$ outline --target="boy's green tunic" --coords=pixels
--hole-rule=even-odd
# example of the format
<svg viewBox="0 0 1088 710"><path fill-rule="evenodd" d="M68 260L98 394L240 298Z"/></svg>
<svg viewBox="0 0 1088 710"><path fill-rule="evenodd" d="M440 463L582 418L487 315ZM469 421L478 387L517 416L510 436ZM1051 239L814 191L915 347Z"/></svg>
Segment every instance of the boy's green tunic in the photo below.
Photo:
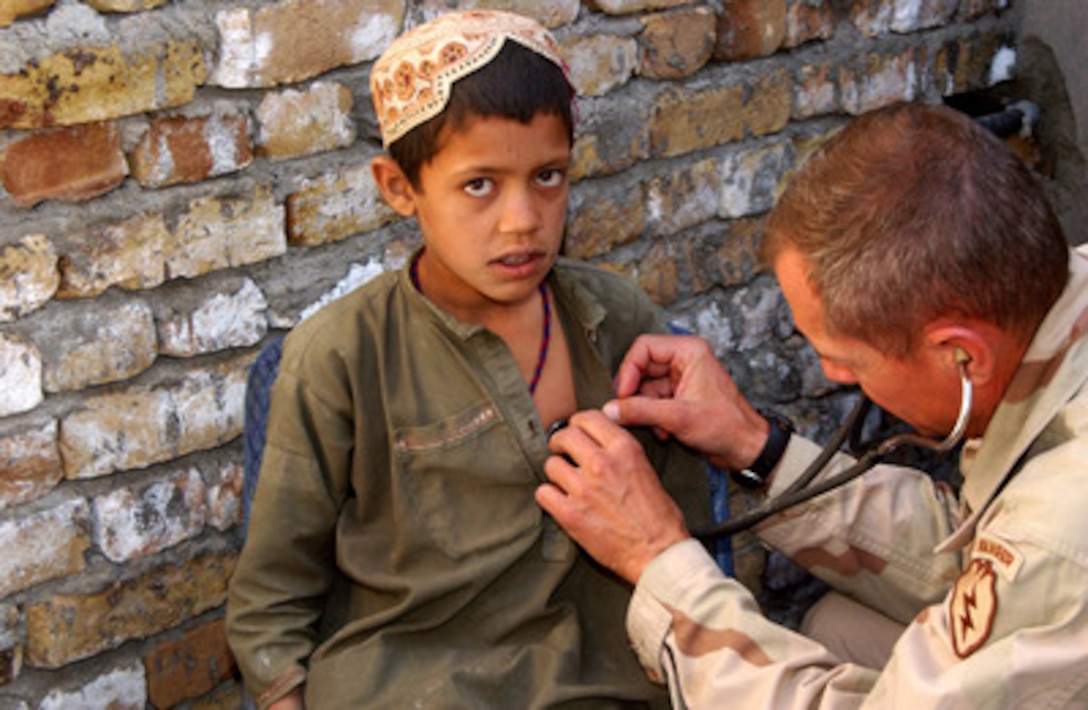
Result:
<svg viewBox="0 0 1088 710"><path fill-rule="evenodd" d="M404 271L379 278L325 308L290 333L272 397L267 446L247 540L230 587L228 636L251 691L265 704L304 681L308 708L465 708L610 707L643 701L666 706L663 690L648 683L626 641L623 618L631 590L582 554L534 502L549 452L541 422L523 378L503 342L488 330L457 321L420 296ZM549 277L557 313L567 336L579 409L599 406L612 397L611 379L633 339L642 332L665 332L663 314L627 280L597 268L561 259ZM705 464L678 446L659 443L645 432L641 438L666 485L697 527L710 517Z"/></svg>

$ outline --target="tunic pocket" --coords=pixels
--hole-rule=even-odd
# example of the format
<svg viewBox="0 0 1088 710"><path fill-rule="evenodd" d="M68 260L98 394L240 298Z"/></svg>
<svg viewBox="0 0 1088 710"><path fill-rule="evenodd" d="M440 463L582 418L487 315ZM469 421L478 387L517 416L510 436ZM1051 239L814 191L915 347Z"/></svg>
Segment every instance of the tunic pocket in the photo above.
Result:
<svg viewBox="0 0 1088 710"><path fill-rule="evenodd" d="M538 481L516 438L505 426L500 414L491 406L472 408L430 424L398 428L395 434L395 453L412 510L439 548L452 557L459 558L507 543L537 528L542 515L533 496Z"/></svg>

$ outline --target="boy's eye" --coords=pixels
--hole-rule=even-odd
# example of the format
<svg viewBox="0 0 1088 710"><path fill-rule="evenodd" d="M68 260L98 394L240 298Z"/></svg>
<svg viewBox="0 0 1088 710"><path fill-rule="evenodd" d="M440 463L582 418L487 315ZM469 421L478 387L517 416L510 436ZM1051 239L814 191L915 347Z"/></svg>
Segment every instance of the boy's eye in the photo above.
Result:
<svg viewBox="0 0 1088 710"><path fill-rule="evenodd" d="M467 182L464 186L464 191L471 196L480 197L488 195L493 189L493 182L488 178L477 178Z"/></svg>
<svg viewBox="0 0 1088 710"><path fill-rule="evenodd" d="M555 187L561 184L565 177L564 171L557 169L546 169L539 172L537 176L537 180L540 185L544 187Z"/></svg>

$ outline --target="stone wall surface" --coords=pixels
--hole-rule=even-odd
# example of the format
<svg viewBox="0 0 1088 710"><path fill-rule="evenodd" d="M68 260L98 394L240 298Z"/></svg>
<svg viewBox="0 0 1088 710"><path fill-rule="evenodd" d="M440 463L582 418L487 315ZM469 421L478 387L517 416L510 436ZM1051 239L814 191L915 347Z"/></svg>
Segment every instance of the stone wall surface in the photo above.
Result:
<svg viewBox="0 0 1088 710"><path fill-rule="evenodd" d="M579 121L566 252L633 277L681 324L706 336L752 399L793 413L809 435L822 436L846 404L797 335L773 279L758 268L754 251L777 184L810 145L854 115L899 100L933 101L993 84L995 57L1015 50L1016 34L1007 0L540 0L3 0L0 8L0 551L0 708L236 707L241 693L222 633L226 583L240 546L243 398L247 369L261 346L314 308L384 270L399 267L417 239L414 227L380 203L367 163L380 149L366 81L371 63L399 32L451 6L511 9L535 16L553 29L568 55L578 93ZM756 586L760 557L741 538L740 575Z"/></svg>

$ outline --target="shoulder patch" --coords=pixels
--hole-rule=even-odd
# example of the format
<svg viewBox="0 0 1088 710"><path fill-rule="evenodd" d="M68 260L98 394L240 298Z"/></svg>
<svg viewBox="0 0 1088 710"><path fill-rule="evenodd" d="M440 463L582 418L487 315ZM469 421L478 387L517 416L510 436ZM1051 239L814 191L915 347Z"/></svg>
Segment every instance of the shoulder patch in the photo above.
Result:
<svg viewBox="0 0 1088 710"><path fill-rule="evenodd" d="M1000 573L1007 583L1012 583L1023 563L1023 557L1014 546L998 538L988 534L982 534L977 538L972 557L989 560L992 564L995 570Z"/></svg>
<svg viewBox="0 0 1088 710"><path fill-rule="evenodd" d="M988 559L974 558L955 583L949 602L949 620L951 631L953 649L959 658L966 658L983 645L990 635L998 604L996 593L996 576L992 562Z"/></svg>

